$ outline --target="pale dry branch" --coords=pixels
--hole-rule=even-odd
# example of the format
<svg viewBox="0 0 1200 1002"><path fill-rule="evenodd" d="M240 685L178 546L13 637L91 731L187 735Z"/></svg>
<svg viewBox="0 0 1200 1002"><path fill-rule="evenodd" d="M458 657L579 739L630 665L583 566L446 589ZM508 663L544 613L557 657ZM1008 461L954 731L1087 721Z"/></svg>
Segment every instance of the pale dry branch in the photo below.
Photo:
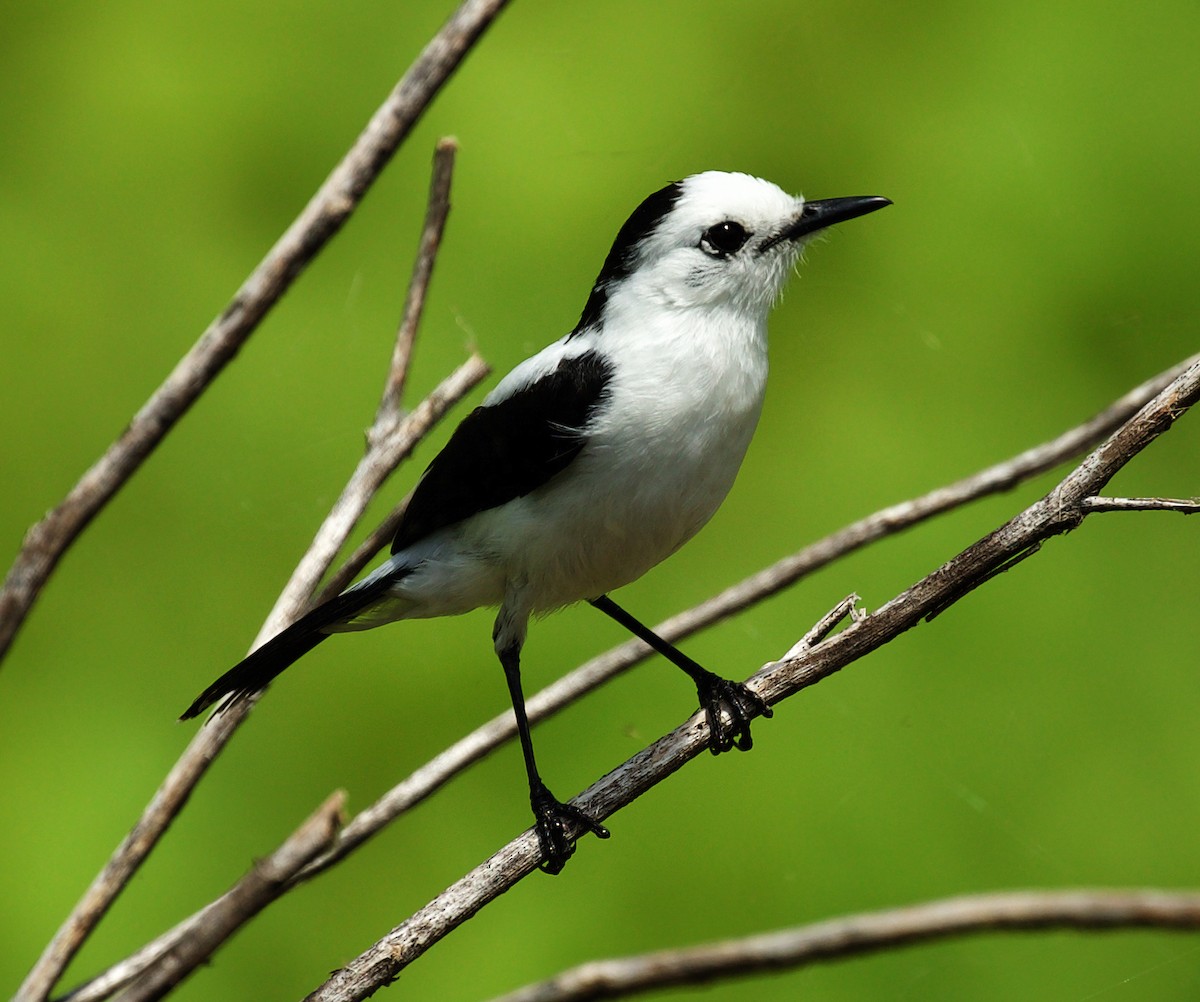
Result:
<svg viewBox="0 0 1200 1002"><path fill-rule="evenodd" d="M1057 437L949 485L882 510L812 544L654 627L654 632L671 642L679 641L777 593L833 561L876 540L900 532L938 514L1003 491L1066 462L1110 434L1194 363L1200 362L1200 354L1139 385L1087 421ZM431 760L350 821L329 857L314 861L312 872L327 867L442 786L457 774L515 735L512 713L506 710ZM610 649L527 699L527 709L531 722L546 718L651 656L653 651L635 638ZM363 553L364 564L373 553Z"/></svg>
<svg viewBox="0 0 1200 1002"><path fill-rule="evenodd" d="M1085 498L1080 504L1090 513L1100 512L1135 511L1169 511L1184 514L1193 514L1200 513L1200 499L1145 498L1097 497Z"/></svg>
<svg viewBox="0 0 1200 1002"><path fill-rule="evenodd" d="M654 627L656 633L672 641L680 640L786 588L831 561L879 539L900 532L930 517L1007 489L1066 462L1114 431L1200 358L1195 356L1134 388L1089 420L1057 437L945 487L879 511L783 559L696 606ZM304 868L281 893L335 865L393 821L430 796L458 774L513 737L516 730L511 712L499 714L416 770L350 821L330 848ZM645 660L652 652L641 641L630 640L598 656L529 698L528 710L531 721L543 720L616 676ZM211 904L101 976L74 990L63 1002L93 1002L108 997L122 982L122 972L142 970L177 936L204 921ZM848 612L857 620L862 617L853 607L856 596L850 596L819 623L782 660L787 661L818 641ZM389 534L383 533L378 547L364 542L350 559L358 561L339 585L337 571L323 594L342 588L371 558Z"/></svg>
<svg viewBox="0 0 1200 1002"><path fill-rule="evenodd" d="M446 81L509 0L465 0L436 36L430 41L305 208L257 266L232 299L133 418L123 432L54 509L30 529L0 591L0 661L4 656L63 553L131 476L246 342L261 320L313 258L340 229ZM42 995L50 986L37 986Z"/></svg>
<svg viewBox="0 0 1200 1002"><path fill-rule="evenodd" d="M401 404L416 334L419 327L429 286L450 208L450 191L458 142L451 138L442 138L436 147L425 220L406 300L395 343L390 367L373 428L381 428L400 419Z"/></svg>
<svg viewBox="0 0 1200 1002"><path fill-rule="evenodd" d="M1151 890L1082 890L1024 891L970 895L850 916L789 929L700 946L590 962L502 996L492 1002L578 1002L629 997L652 990L684 985L698 985L757 973L782 970L971 933L1068 929L1091 932L1146 928L1181 931L1200 930L1200 893Z"/></svg>
<svg viewBox="0 0 1200 1002"><path fill-rule="evenodd" d="M44 950L17 993L14 1002L44 1002L63 971L183 807L195 787L257 701L251 697L214 716L196 733L141 815ZM382 427L367 435L368 449L276 603L254 646L269 638L304 610L315 588L380 485L426 433L457 402L486 376L489 369L478 356L472 356L433 391L416 409L402 418L390 408L380 408ZM433 197L448 183L454 151L442 143L435 158ZM424 291L410 288L409 302L424 298ZM433 267L429 261L420 273L427 282ZM395 380L395 372L388 374L389 387ZM399 337L406 336L403 323Z"/></svg>
<svg viewBox="0 0 1200 1002"><path fill-rule="evenodd" d="M453 139L443 139L436 145L425 221L379 407L366 435L367 449L273 607L252 645L258 647L311 607L317 586L376 493L432 426L433 420L445 412L447 402L456 402L490 373L486 363L475 353L408 416L402 414L400 402L416 333L450 207L450 187L457 148Z"/></svg>
<svg viewBox="0 0 1200 1002"><path fill-rule="evenodd" d="M884 509L810 545L654 627L656 634L675 643L779 592L823 566L874 541L896 533L943 512L1012 487L1065 462L1110 434L1199 358L1195 356L1136 387L1089 420L1055 438L947 486ZM328 858L317 859L304 878L332 864L515 734L512 713L501 713L431 760L350 821ZM650 657L653 652L636 638L608 650L529 698L526 704L531 722L542 720Z"/></svg>
<svg viewBox="0 0 1200 1002"><path fill-rule="evenodd" d="M38 1002L46 997L65 967L173 821L204 774L248 714L257 699L251 697L212 717L195 735L156 792L129 834L124 838L48 946L17 995L15 1002ZM405 435L413 444L420 439L419 428L426 430L486 374L486 366L474 356L439 386L408 418L414 433ZM348 533L354 526L339 519L342 529Z"/></svg>
<svg viewBox="0 0 1200 1002"><path fill-rule="evenodd" d="M178 937L172 946L157 958L151 973L122 994L122 1002L152 1002L161 999L211 956L218 946L277 896L276 889L288 881L305 865L332 842L341 824L346 795L340 790L332 795L271 855L256 862L248 873L206 915L206 919L187 935Z"/></svg>
<svg viewBox="0 0 1200 1002"><path fill-rule="evenodd" d="M854 662L918 624L924 618L951 605L1019 556L1047 539L1077 529L1088 513L1081 502L1101 491L1115 473L1168 428L1200 398L1200 360L1195 360L1112 434L1046 496L869 615L859 617L845 629L797 657L766 666L748 682L771 706ZM306 1002L347 1002L364 999L396 978L416 958L537 867L541 856L536 836L529 830L486 860L336 973L308 997ZM668 777L707 748L706 716L700 711L682 725L628 760L581 794L574 802L593 818L602 821Z"/></svg>

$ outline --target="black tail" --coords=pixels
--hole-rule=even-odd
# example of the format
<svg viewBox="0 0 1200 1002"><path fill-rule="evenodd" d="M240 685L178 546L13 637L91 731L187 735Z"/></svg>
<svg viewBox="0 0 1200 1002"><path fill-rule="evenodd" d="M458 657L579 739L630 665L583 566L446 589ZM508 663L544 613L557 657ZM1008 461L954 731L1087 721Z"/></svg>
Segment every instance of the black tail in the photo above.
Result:
<svg viewBox="0 0 1200 1002"><path fill-rule="evenodd" d="M330 636L326 628L355 614L369 605L392 585L397 578L378 578L366 586L352 589L315 608L262 645L205 689L182 714L181 720L191 719L224 698L222 710L263 689L289 666Z"/></svg>

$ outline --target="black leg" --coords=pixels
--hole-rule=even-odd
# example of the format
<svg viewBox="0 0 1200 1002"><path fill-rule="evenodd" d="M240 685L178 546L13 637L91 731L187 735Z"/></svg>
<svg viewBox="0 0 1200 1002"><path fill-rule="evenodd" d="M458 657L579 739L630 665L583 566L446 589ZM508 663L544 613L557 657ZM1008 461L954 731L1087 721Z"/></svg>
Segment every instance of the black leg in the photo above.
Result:
<svg viewBox="0 0 1200 1002"><path fill-rule="evenodd" d="M498 653L504 669L517 724L530 790L530 801L535 819L535 826L544 860L540 868L550 874L558 874L575 851L576 833L590 832L600 838L608 838L610 834L607 829L577 807L558 801L542 781L537 770L520 678L520 647L515 645Z"/></svg>
<svg viewBox="0 0 1200 1002"><path fill-rule="evenodd" d="M741 683L725 679L705 669L641 623L605 595L590 601L593 606L613 619L689 675L696 685L701 708L705 711L710 733L709 748L714 755L735 748L742 751L750 750L753 743L750 728L751 721L755 716L772 717L772 710L758 695Z"/></svg>

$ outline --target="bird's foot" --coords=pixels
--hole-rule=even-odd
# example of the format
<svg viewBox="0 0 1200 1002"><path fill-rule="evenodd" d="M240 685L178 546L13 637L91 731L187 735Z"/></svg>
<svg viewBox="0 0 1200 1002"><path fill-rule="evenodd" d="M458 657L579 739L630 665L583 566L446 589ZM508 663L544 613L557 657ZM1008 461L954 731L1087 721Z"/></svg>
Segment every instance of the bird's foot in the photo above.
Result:
<svg viewBox="0 0 1200 1002"><path fill-rule="evenodd" d="M559 874L575 850L576 838L588 831L602 839L608 838L611 832L581 809L558 801L543 784L531 794L531 805L535 818L535 826L543 859L539 869L549 874Z"/></svg>
<svg viewBox="0 0 1200 1002"><path fill-rule="evenodd" d="M715 755L736 748L740 751L749 751L753 745L750 725L753 718L760 716L770 718L774 713L764 700L745 685L708 672L697 684L700 705L705 713L709 729L709 751Z"/></svg>

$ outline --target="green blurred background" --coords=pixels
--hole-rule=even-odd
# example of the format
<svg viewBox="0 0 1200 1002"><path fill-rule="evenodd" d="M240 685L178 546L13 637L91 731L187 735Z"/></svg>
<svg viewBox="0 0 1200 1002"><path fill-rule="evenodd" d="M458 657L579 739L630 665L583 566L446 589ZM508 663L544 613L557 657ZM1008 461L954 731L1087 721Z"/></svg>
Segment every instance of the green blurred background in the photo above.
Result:
<svg viewBox="0 0 1200 1002"><path fill-rule="evenodd" d="M617 225L646 192L707 167L750 171L812 196L884 193L896 207L839 229L817 247L772 322L773 379L762 427L735 491L709 529L620 599L653 623L849 521L992 463L1067 428L1196 348L1200 12L1194 2L925 4L600 0L591 4L515 1L443 93L353 220L270 316L244 352L68 554L0 673L0 992L14 987L195 732L174 718L201 687L240 656L357 457L376 403L423 210L432 145L447 133L462 141L450 224L411 378L415 401L476 345L499 373L572 326ZM411 968L387 997L475 1001L588 959L720 938L966 891L1073 885L1194 885L1200 814L1196 622L1200 525L1169 515L1101 515L938 619L781 707L757 728L754 753L700 760L611 821L612 841L586 840L564 876L525 881ZM0 34L3 557L115 436L304 203L450 8L449 1L184 4L7 5ZM74 984L211 899L278 843L333 788L346 787L355 810L506 704L485 611L455 620L405 624L323 647L272 690L67 976ZM295 999L528 824L518 753L510 746L469 772L332 873L268 910L177 995L185 1000ZM706 990L705 999L1194 999L1200 991L1200 955L1194 937L1121 934L1008 936L926 947ZM852 589L873 609L1043 492L1050 477L862 552L686 645L700 661L740 677L786 650L817 616ZM691 713L694 695L675 671L653 661L537 729L547 777L564 795L580 789ZM584 607L534 625L525 660L531 689L622 638L614 625ZM1114 482L1117 493L1187 495L1200 491L1200 423L1189 417ZM388 488L373 518L403 494L446 430Z"/></svg>

